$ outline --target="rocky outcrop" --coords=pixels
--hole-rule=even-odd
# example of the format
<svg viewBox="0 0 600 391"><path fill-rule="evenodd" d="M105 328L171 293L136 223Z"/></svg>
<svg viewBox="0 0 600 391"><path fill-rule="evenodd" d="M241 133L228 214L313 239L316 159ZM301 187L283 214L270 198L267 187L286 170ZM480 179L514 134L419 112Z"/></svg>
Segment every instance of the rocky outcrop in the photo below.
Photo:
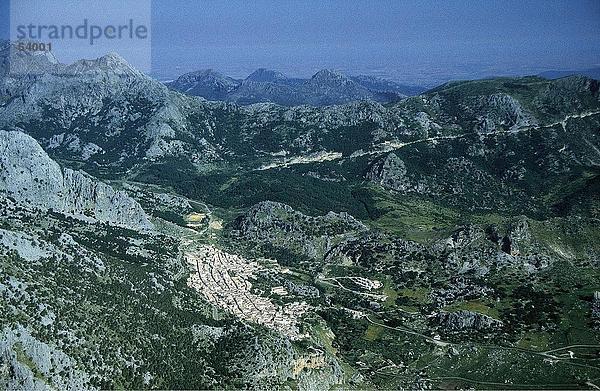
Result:
<svg viewBox="0 0 600 391"><path fill-rule="evenodd" d="M140 205L123 191L115 191L111 186L98 181L81 171L74 171L70 169L62 169L56 162L52 160L35 140L22 132L14 131L0 131L0 190L23 204L43 209L49 209L81 218L87 218L122 226L145 229L153 227Z"/></svg>
<svg viewBox="0 0 600 391"><path fill-rule="evenodd" d="M33 337L27 329L19 325L14 329L7 327L0 331L0 389L7 390L51 390L56 389L81 390L96 389L90 385L90 376L80 371L73 359L62 352Z"/></svg>
<svg viewBox="0 0 600 391"><path fill-rule="evenodd" d="M266 244L271 247L285 249L290 252L312 258L320 258L330 249L344 238L355 233L368 230L366 226L345 212L338 213L330 212L323 216L314 217L305 215L284 204L270 201L265 201L255 205L247 212L235 220L230 227L233 236L248 241Z"/></svg>
<svg viewBox="0 0 600 391"><path fill-rule="evenodd" d="M472 210L480 209L491 210L530 203L520 188L510 186L506 180L492 175L487 168L475 163L475 159L463 156L448 157L455 153L449 150L447 155L441 151L434 151L435 147L425 153L412 152L412 156L406 156L404 151L400 150L391 153L374 161L366 173L364 178L387 189L399 192L403 194L425 195L441 199L453 206L458 206Z"/></svg>
<svg viewBox="0 0 600 391"><path fill-rule="evenodd" d="M466 310L461 310L454 312L442 312L437 315L434 321L446 331L458 331L473 330L482 331L498 329L503 326L503 322L479 313Z"/></svg>
<svg viewBox="0 0 600 391"><path fill-rule="evenodd" d="M518 100L507 94L492 94L494 95L479 97L474 105L476 111L482 114L476 117L478 124L476 130L480 133L488 133L504 129L517 129L521 127L535 126L539 124L532 114L525 110Z"/></svg>
<svg viewBox="0 0 600 391"><path fill-rule="evenodd" d="M591 314L592 322L594 326L597 330L600 330L600 291L595 291L592 300L591 310Z"/></svg>
<svg viewBox="0 0 600 391"><path fill-rule="evenodd" d="M489 297L494 295L494 289L482 284L475 283L467 279L460 277L451 279L446 287L432 289L429 298L436 308L442 308L457 303L457 302L478 299L485 297Z"/></svg>
<svg viewBox="0 0 600 391"><path fill-rule="evenodd" d="M433 255L425 245L391 236L380 232L369 232L349 239L332 248L327 254L325 259L327 263L333 263L358 266L384 273L389 273L399 278L419 275L425 271L427 259L432 259Z"/></svg>
<svg viewBox="0 0 600 391"><path fill-rule="evenodd" d="M440 249L453 250L457 250L466 248L473 243L484 238L485 234L483 230L479 227L475 225L469 224L458 229L448 238L442 243L437 244L436 248Z"/></svg>
<svg viewBox="0 0 600 391"><path fill-rule="evenodd" d="M471 224L458 228L449 238L437 242L432 246L436 251L444 255L446 264L455 269L461 274L472 274L482 276L487 274L491 268L509 266L523 268L529 273L534 273L547 267L553 262L553 258L539 241L530 233L528 219L520 218L511 222L501 229L494 225L483 227Z"/></svg>
<svg viewBox="0 0 600 391"><path fill-rule="evenodd" d="M528 223L526 219L520 219L510 224L506 237L505 235L502 239L502 250L507 253L513 255L527 254L527 253L532 251L535 247Z"/></svg>
<svg viewBox="0 0 600 391"><path fill-rule="evenodd" d="M366 178L386 188L398 191L407 191L411 186L410 180L407 175L407 171L405 163L395 153L390 153L384 158L374 163L366 174Z"/></svg>

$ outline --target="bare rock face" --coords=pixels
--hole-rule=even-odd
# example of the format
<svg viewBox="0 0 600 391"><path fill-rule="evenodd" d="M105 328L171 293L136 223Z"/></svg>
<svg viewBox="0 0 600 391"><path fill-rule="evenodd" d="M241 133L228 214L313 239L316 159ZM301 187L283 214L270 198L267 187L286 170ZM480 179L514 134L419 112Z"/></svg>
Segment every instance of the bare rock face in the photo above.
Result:
<svg viewBox="0 0 600 391"><path fill-rule="evenodd" d="M497 329L501 327L503 323L500 321L486 315L466 310L461 310L454 312L442 312L437 315L436 319L439 325L449 331L477 330L482 331L486 330Z"/></svg>
<svg viewBox="0 0 600 391"><path fill-rule="evenodd" d="M56 211L81 218L88 218L136 229L145 229L153 227L140 205L123 191L116 191L110 186L95 179L83 172L69 169L62 169L56 162L52 160L35 140L21 131L0 131L0 191L27 205L43 209L52 209Z"/></svg>
<svg viewBox="0 0 600 391"><path fill-rule="evenodd" d="M592 321L594 326L597 330L600 330L600 292L596 291L593 296L591 310L592 317Z"/></svg>
<svg viewBox="0 0 600 391"><path fill-rule="evenodd" d="M503 246L505 251L513 255L526 254L531 251L534 246L532 237L527 220L525 219L520 219L510 225L508 235L503 240Z"/></svg>
<svg viewBox="0 0 600 391"><path fill-rule="evenodd" d="M404 162L395 153L391 153L383 159L376 162L366 174L366 178L386 188L399 191L407 191L411 186L409 178L407 176L407 170Z"/></svg>
<svg viewBox="0 0 600 391"><path fill-rule="evenodd" d="M35 338L29 332L26 328L19 325L14 330L7 327L0 331L0 389L13 390L51 390L55 389L76 390L90 390L95 388L89 386L89 375L77 369L75 363L72 358Z"/></svg>
<svg viewBox="0 0 600 391"><path fill-rule="evenodd" d="M488 133L496 131L503 128L513 129L517 129L521 127L534 126L538 125L538 123L531 113L524 109L518 100L507 94L495 94L485 97L480 97L478 104L474 105L482 114L477 117L479 123L476 129L479 133Z"/></svg>

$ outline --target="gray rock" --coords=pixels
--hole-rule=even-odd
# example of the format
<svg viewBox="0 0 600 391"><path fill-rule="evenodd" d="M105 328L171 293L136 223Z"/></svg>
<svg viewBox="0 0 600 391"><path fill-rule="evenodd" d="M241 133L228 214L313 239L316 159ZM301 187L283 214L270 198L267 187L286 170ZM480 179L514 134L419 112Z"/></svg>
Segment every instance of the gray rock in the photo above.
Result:
<svg viewBox="0 0 600 391"><path fill-rule="evenodd" d="M122 226L139 229L150 229L152 225L140 205L123 191L115 191L111 186L98 181L81 171L74 171L70 169L62 169L56 162L52 160L35 140L22 132L0 130L0 190L23 204L47 210L50 209L84 219L89 218Z"/></svg>
<svg viewBox="0 0 600 391"><path fill-rule="evenodd" d="M502 327L503 322L482 314L466 310L461 310L454 312L442 312L437 315L435 319L436 323L446 330L451 331L478 330L478 331L493 330Z"/></svg>
<svg viewBox="0 0 600 391"><path fill-rule="evenodd" d="M374 163L366 175L366 178L386 188L398 191L408 191L411 185L410 180L407 175L407 170L404 162L395 153L390 153L384 158Z"/></svg>
<svg viewBox="0 0 600 391"><path fill-rule="evenodd" d="M600 291L595 291L594 294L592 303L591 310L592 321L596 329L600 330Z"/></svg>
<svg viewBox="0 0 600 391"><path fill-rule="evenodd" d="M4 328L0 333L0 389L11 390L50 390L54 389L71 390L83 390L94 389L89 384L89 375L77 369L74 360L62 352L57 350L33 337L26 328L19 325L16 329Z"/></svg>
<svg viewBox="0 0 600 391"><path fill-rule="evenodd" d="M252 241L283 249L311 258L322 258L327 251L346 238L357 232L369 230L364 224L345 212L338 213L330 212L323 216L314 217L305 215L284 204L270 201L265 201L255 205L247 212L235 220L231 227L231 232L234 236L248 241Z"/></svg>

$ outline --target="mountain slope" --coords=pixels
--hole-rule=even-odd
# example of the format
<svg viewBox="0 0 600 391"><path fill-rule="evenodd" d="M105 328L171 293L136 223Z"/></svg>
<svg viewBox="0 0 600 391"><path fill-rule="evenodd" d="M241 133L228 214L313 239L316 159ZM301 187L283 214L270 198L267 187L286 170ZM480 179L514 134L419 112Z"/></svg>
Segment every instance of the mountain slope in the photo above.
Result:
<svg viewBox="0 0 600 391"><path fill-rule="evenodd" d="M240 83L233 79L225 76L219 73L209 69L210 70L199 71L183 75L173 82L169 84L169 87L189 94L203 97L209 100L223 100L227 95L238 87Z"/></svg>
<svg viewBox="0 0 600 391"><path fill-rule="evenodd" d="M240 200L255 193L236 190L235 198L246 207L258 202L272 190L265 182L294 180L299 188L317 185L321 176L351 183L363 180L371 165L391 151L406 163L407 175L413 178L410 193L430 196L454 206L491 210L499 205L506 212L546 212L548 207L540 196L558 197L568 181L598 171L598 136L596 130L600 108L597 81L576 77L550 81L538 78L500 79L452 83L386 107L373 102L360 102L322 108L301 106L290 108L269 104L241 107L229 104L205 101L173 92L147 77L119 71L128 68L118 61L115 74L104 68L105 59L99 59L96 71L79 74L55 75L24 80L9 78L11 86L20 86L6 95L0 122L4 127L20 129L36 138L53 156L83 167L91 173L112 178L123 175L174 186L189 195L228 206L229 190L240 189L236 181L225 187L236 167L244 167L250 174L240 180L239 186L258 186L256 194L246 201ZM355 87L346 79L325 73L314 80L327 88L328 84ZM280 193L275 201L292 202ZM349 193L341 183L337 194ZM276 174L280 170L290 172L290 176ZM310 171L317 180L303 176ZM256 179L252 184L242 183L249 178ZM474 202L481 194L486 201ZM359 205L344 210L360 210ZM314 209L314 205L296 205Z"/></svg>
<svg viewBox="0 0 600 391"><path fill-rule="evenodd" d="M125 192L115 191L109 186L95 180L83 172L66 169L62 170L57 163L50 159L34 139L20 132L8 132L0 130L0 191L22 203L79 217L92 219L138 229L148 229L153 226L139 204L128 196Z"/></svg>

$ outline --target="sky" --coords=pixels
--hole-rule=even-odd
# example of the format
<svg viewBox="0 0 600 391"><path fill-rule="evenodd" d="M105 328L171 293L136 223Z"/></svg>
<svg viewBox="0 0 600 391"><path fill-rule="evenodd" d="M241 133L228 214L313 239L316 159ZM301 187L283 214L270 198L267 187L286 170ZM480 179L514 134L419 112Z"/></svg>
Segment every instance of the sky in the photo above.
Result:
<svg viewBox="0 0 600 391"><path fill-rule="evenodd" d="M564 1L542 0L456 0L452 1L414 0L331 0L327 1L305 0L258 0L252 1L226 0L128 0L151 3L151 74L166 80L188 71L212 68L234 77L244 77L258 67L276 69L289 75L306 77L323 68L331 68L349 73L378 75L414 84L431 84L448 79L472 78L496 75L529 74L551 69L558 70L582 69L600 66L600 0L572 0ZM0 36L8 34L4 21L0 20ZM67 16L74 3L59 12ZM0 7L0 16L6 9L3 3Z"/></svg>
<svg viewBox="0 0 600 391"><path fill-rule="evenodd" d="M458 77L467 77L471 74L524 73L550 69L575 69L600 66L600 1L505 0L467 1L385 1L340 0L326 1L189 1L176 0L167 2L155 2L153 9L153 60L158 74L165 72L174 65L181 70L213 68L236 77L242 77L259 67L273 68L297 76L308 76L323 68L332 68L354 73L380 74L402 79Z"/></svg>

